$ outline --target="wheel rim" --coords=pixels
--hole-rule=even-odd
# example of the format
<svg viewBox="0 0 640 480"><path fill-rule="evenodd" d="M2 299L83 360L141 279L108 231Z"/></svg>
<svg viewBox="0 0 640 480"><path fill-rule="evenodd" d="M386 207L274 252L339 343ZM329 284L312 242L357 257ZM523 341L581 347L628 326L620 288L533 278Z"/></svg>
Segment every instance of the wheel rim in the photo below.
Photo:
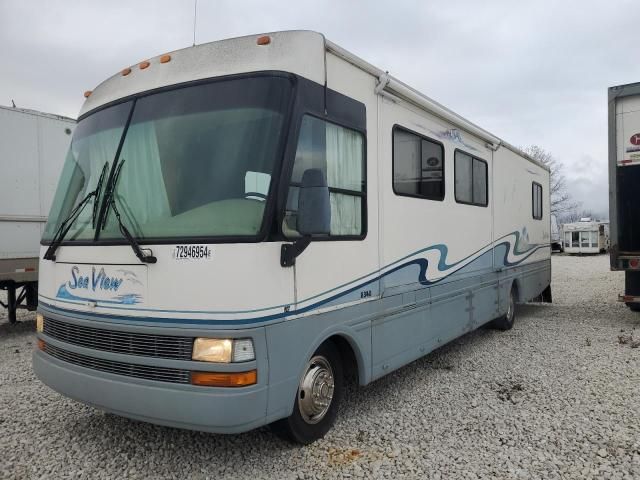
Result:
<svg viewBox="0 0 640 480"><path fill-rule="evenodd" d="M322 420L331 406L334 392L334 377L333 370L328 360L322 356L314 356L309 362L301 381L298 392L298 404L301 415L304 421L309 424L316 424Z"/></svg>

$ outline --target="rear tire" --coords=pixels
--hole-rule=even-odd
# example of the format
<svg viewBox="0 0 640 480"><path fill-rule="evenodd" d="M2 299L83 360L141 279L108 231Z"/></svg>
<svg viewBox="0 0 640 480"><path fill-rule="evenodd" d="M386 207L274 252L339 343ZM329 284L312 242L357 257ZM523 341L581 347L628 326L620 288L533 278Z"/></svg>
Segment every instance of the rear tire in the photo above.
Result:
<svg viewBox="0 0 640 480"><path fill-rule="evenodd" d="M628 303L626 304L632 312L640 312L640 303Z"/></svg>
<svg viewBox="0 0 640 480"><path fill-rule="evenodd" d="M506 314L500 318L496 319L491 322L490 326L495 329L504 331L508 330L512 328L515 322L515 308L517 297L517 291L515 285L512 285L510 292L508 307Z"/></svg>
<svg viewBox="0 0 640 480"><path fill-rule="evenodd" d="M332 342L326 342L317 349L308 362L297 389L293 412L290 416L277 422L272 425L274 431L281 437L293 442L307 445L323 437L334 424L338 409L338 405L343 393L343 371L340 353Z"/></svg>

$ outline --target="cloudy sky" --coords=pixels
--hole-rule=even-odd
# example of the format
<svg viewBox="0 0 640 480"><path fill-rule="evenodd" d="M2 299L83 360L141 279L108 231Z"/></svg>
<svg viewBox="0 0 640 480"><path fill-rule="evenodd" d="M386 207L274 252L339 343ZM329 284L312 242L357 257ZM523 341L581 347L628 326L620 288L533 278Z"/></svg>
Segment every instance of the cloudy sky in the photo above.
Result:
<svg viewBox="0 0 640 480"><path fill-rule="evenodd" d="M606 87L640 80L639 41L640 9L633 0L587 1L434 1L429 0L361 1L232 1L198 0L196 40L197 44L235 36L287 29L310 29L323 32L330 39L390 73L509 142L521 146L536 144L551 152L562 163L573 195L585 208L607 215L607 180ZM19 106L75 117L83 100L82 93L124 67L160 53L192 45L194 0L152 1L0 0L0 104L10 105L12 100Z"/></svg>

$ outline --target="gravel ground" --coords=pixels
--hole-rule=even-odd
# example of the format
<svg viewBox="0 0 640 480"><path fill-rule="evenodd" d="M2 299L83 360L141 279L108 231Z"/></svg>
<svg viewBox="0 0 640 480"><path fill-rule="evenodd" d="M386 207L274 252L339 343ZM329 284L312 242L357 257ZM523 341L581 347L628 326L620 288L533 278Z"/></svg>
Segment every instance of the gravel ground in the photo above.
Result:
<svg viewBox="0 0 640 480"><path fill-rule="evenodd" d="M640 314L632 313L615 300L623 288L623 275L608 270L608 255L594 257L553 256L553 305L523 305L518 309L515 329L502 333L483 329L465 336L418 361L364 388L349 387L335 427L325 438L308 447L293 446L275 437L267 428L236 436L205 434L148 425L106 414L62 397L41 384L31 371L31 352L34 342L34 314L26 314L17 327L0 320L0 478L333 478L356 477L404 478L545 478L640 478L640 347Z"/></svg>

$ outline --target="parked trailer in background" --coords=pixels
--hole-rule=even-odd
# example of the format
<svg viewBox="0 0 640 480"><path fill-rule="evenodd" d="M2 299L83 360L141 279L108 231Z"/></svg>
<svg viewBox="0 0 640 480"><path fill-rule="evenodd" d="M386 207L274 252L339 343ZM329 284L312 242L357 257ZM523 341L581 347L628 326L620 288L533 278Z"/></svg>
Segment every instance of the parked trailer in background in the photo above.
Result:
<svg viewBox="0 0 640 480"><path fill-rule="evenodd" d="M562 233L564 237L564 252L570 254L598 254L606 251L608 247L609 239L607 231L607 222L602 222L588 218L582 218L579 222L567 223L562 226Z"/></svg>
<svg viewBox="0 0 640 480"><path fill-rule="evenodd" d="M609 179L610 233L610 260L611 270L625 270L625 293L619 297L634 311L640 311L640 83L610 87L608 93Z"/></svg>
<svg viewBox="0 0 640 480"><path fill-rule="evenodd" d="M1 306L8 309L8 320L15 323L17 308L36 309L37 303L38 258L40 242L47 216L75 125L75 120L65 117L24 109L0 106L0 290L7 291L7 300Z"/></svg>
<svg viewBox="0 0 640 480"><path fill-rule="evenodd" d="M98 85L84 104L71 147L79 153L67 159L42 242L37 348L33 358L34 372L46 384L72 398L121 415L165 425L224 433L240 432L273 422L293 440L306 444L324 435L333 423L343 389L343 375L349 371L364 385L487 323L504 330L513 326L515 303L550 295L549 168L314 32L281 32L214 42L177 51L125 69ZM67 235L59 227L70 217Z"/></svg>

